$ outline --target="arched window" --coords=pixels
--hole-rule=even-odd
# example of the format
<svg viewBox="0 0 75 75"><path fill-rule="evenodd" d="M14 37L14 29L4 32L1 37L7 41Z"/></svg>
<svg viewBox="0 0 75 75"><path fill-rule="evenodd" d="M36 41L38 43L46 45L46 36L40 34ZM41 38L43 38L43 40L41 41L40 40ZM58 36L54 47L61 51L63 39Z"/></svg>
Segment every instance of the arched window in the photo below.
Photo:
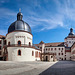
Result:
<svg viewBox="0 0 75 75"><path fill-rule="evenodd" d="M63 51L63 48L62 49Z"/></svg>
<svg viewBox="0 0 75 75"><path fill-rule="evenodd" d="M0 45L0 49L1 51L1 47Z"/></svg>
<svg viewBox="0 0 75 75"><path fill-rule="evenodd" d="M60 56L60 53L59 54Z"/></svg>
<svg viewBox="0 0 75 75"><path fill-rule="evenodd" d="M21 45L21 41L18 41L18 45Z"/></svg>
<svg viewBox="0 0 75 75"><path fill-rule="evenodd" d="M61 53L62 55L64 54L62 53Z"/></svg>
<svg viewBox="0 0 75 75"><path fill-rule="evenodd" d="M21 55L21 50L18 50L18 55L22 56Z"/></svg>
<svg viewBox="0 0 75 75"><path fill-rule="evenodd" d="M29 46L31 46L31 43L29 41Z"/></svg>
<svg viewBox="0 0 75 75"><path fill-rule="evenodd" d="M56 48L55 49L56 51Z"/></svg>
<svg viewBox="0 0 75 75"><path fill-rule="evenodd" d="M50 57L53 58L53 56Z"/></svg>
<svg viewBox="0 0 75 75"><path fill-rule="evenodd" d="M59 49L60 51L60 48Z"/></svg>
<svg viewBox="0 0 75 75"><path fill-rule="evenodd" d="M47 47L46 50L47 52Z"/></svg>
<svg viewBox="0 0 75 75"><path fill-rule="evenodd" d="M0 54L1 56L1 51Z"/></svg>
<svg viewBox="0 0 75 75"><path fill-rule="evenodd" d="M8 42L9 47L10 46L10 42Z"/></svg>

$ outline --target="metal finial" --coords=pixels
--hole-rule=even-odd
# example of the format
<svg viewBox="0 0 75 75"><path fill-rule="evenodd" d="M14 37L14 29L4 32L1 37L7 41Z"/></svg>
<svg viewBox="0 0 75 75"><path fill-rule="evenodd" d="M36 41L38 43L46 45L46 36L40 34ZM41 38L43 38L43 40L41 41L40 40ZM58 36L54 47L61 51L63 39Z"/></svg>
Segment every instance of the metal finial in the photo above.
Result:
<svg viewBox="0 0 75 75"><path fill-rule="evenodd" d="M19 8L19 12L21 12L21 8Z"/></svg>

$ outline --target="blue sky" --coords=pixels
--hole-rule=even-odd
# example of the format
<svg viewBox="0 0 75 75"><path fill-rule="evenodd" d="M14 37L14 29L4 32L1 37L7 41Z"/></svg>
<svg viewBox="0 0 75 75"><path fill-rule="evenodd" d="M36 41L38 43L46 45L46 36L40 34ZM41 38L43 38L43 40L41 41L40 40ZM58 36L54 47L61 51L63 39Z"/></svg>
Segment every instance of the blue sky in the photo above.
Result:
<svg viewBox="0 0 75 75"><path fill-rule="evenodd" d="M45 43L54 42L63 42L65 37L67 36L70 31L69 30L71 27L71 25L74 30L75 33L75 0L0 0L0 35L6 35L8 30L8 28L12 22L14 22L16 20L16 16L19 11L19 8L21 8L21 12L23 13L23 20L29 24L32 30L33 38L33 43L39 43L41 40L45 42Z"/></svg>

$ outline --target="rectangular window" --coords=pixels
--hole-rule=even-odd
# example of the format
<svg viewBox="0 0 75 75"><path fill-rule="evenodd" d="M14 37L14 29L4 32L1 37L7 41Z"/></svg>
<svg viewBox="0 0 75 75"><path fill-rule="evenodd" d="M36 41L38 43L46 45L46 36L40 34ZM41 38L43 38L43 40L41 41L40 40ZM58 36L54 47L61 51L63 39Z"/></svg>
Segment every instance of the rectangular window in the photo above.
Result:
<svg viewBox="0 0 75 75"><path fill-rule="evenodd" d="M37 53L35 51L35 57L37 57Z"/></svg>
<svg viewBox="0 0 75 75"><path fill-rule="evenodd" d="M50 49L53 50L53 48Z"/></svg>
<svg viewBox="0 0 75 75"><path fill-rule="evenodd" d="M1 56L1 51L0 54Z"/></svg>
<svg viewBox="0 0 75 75"><path fill-rule="evenodd" d="M37 52L37 58L38 56L38 50Z"/></svg>
<svg viewBox="0 0 75 75"><path fill-rule="evenodd" d="M38 51L35 52L35 57L38 57Z"/></svg>
<svg viewBox="0 0 75 75"><path fill-rule="evenodd" d="M0 45L2 41L3 40L0 40Z"/></svg>
<svg viewBox="0 0 75 75"><path fill-rule="evenodd" d="M48 52L50 49L49 47Z"/></svg>
<svg viewBox="0 0 75 75"><path fill-rule="evenodd" d="M39 53L39 58L40 56L40 51Z"/></svg>
<svg viewBox="0 0 75 75"><path fill-rule="evenodd" d="M32 56L34 56L34 51L32 51Z"/></svg>
<svg viewBox="0 0 75 75"><path fill-rule="evenodd" d="M0 49L1 51L1 47L0 45Z"/></svg>

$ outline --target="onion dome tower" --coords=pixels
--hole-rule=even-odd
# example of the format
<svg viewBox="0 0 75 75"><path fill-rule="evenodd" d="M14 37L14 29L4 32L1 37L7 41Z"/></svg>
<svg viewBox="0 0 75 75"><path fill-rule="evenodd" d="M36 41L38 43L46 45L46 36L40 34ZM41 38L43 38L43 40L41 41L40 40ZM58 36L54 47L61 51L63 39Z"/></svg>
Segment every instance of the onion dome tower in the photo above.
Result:
<svg viewBox="0 0 75 75"><path fill-rule="evenodd" d="M70 28L70 32L69 35L74 35L73 30L73 28Z"/></svg>
<svg viewBox="0 0 75 75"><path fill-rule="evenodd" d="M73 32L73 28L70 28L70 32L66 38L64 39L65 41L65 46L70 47L72 46L75 41L74 38L75 40L75 36Z"/></svg>

